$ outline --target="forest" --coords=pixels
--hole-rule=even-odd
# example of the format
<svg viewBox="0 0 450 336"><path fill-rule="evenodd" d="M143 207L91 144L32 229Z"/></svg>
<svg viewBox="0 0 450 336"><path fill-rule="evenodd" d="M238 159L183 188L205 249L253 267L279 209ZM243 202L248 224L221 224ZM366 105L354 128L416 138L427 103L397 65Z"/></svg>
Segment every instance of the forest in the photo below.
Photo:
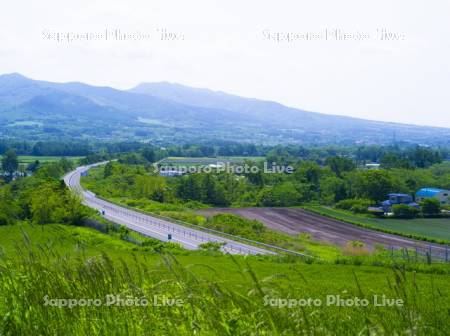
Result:
<svg viewBox="0 0 450 336"><path fill-rule="evenodd" d="M172 203L193 201L213 206L294 206L312 202L321 204L332 205L348 199L357 199L364 203L375 205L386 198L388 193L406 193L412 195L420 188L425 187L450 188L450 163L443 160L440 152L418 147L411 150L400 152L383 150L384 155L380 157L381 169L370 170L359 167L357 158L331 155L313 160L291 155L288 148L277 147L266 153L265 161L291 165L294 169L292 174L273 174L264 172L263 161L253 161L247 157L246 165L261 167L256 173L233 174L228 172L187 174L179 177L165 178L158 175L152 164L162 153L148 148L138 152L121 155L118 162L112 162L106 165L101 186L96 186L109 196L127 195L134 198L147 198L159 202Z"/></svg>

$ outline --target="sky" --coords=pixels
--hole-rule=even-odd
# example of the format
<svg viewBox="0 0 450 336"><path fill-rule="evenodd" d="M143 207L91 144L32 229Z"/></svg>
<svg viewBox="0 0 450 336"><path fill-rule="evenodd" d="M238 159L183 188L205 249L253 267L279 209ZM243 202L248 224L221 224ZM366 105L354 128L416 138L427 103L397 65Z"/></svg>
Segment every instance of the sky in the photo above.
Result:
<svg viewBox="0 0 450 336"><path fill-rule="evenodd" d="M244 0L129 0L125 1L87 0L70 1L42 0L34 2L18 0L3 3L0 13L0 74L16 72L32 78L60 82L76 81L119 88L128 89L140 83L165 81L222 91L248 97L277 101L286 105L316 112L352 116L367 119L435 126L450 127L450 25L448 20L450 2L446 0L398 0L394 1L328 0Z"/></svg>

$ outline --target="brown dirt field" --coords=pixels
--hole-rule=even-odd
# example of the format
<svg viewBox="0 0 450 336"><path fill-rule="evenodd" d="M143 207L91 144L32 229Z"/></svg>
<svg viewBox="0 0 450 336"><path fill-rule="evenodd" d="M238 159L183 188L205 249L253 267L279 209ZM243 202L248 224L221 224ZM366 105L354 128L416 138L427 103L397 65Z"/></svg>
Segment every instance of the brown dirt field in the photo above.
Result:
<svg viewBox="0 0 450 336"><path fill-rule="evenodd" d="M392 246L396 248L413 248L417 247L424 248L431 246L436 249L445 251L445 246L407 238L361 227L326 217L296 208L214 208L201 210L200 209L199 213L206 216L211 216L220 213L231 213L243 216L249 219L254 219L261 222L271 229L292 235L303 233L308 233L315 240L331 243L342 246L346 245L350 241L359 241L364 242L367 246L372 247L378 244L388 247Z"/></svg>

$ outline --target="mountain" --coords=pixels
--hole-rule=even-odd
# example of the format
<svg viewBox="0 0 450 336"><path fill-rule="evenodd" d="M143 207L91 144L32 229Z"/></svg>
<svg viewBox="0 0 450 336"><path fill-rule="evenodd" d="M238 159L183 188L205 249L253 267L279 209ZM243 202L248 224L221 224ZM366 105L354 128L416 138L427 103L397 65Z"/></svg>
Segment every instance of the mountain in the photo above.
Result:
<svg viewBox="0 0 450 336"><path fill-rule="evenodd" d="M275 102L237 96L218 91L213 91L208 89L194 88L174 83L160 82L156 83L142 83L128 91L131 92L149 95L194 106L227 110L231 112L238 111L252 117L256 121L267 123L270 129L274 126L283 133L291 133L300 143L305 137L311 141L311 135L316 134L329 140L333 139L336 141L353 142L384 143L391 142L394 136L401 141L426 144L435 143L450 144L449 128L430 127L386 122L372 121L350 117L317 113L289 107Z"/></svg>
<svg viewBox="0 0 450 336"><path fill-rule="evenodd" d="M274 102L242 97L225 93L220 91L214 91L207 89L194 88L174 83L162 82L158 83L142 83L128 91L131 92L153 96L193 106L227 110L231 112L235 111L239 111L244 114L265 122L274 122L282 124L289 123L296 120L300 120L304 123L311 122L332 120L337 121L345 120L348 118L337 118L334 120L334 116L310 112L298 109L290 108L278 103Z"/></svg>
<svg viewBox="0 0 450 336"><path fill-rule="evenodd" d="M158 143L208 142L217 140L254 142L270 144L283 143L348 144L360 143L383 144L390 143L394 133L398 140L410 143L450 145L450 129L433 127L426 127L371 121L361 119L310 112L285 106L275 102L246 98L215 91L168 83L143 83L127 91L75 82L67 83L56 83L30 79L17 73L0 76L0 136L5 137L35 140L45 139L82 138L102 140L148 140Z"/></svg>

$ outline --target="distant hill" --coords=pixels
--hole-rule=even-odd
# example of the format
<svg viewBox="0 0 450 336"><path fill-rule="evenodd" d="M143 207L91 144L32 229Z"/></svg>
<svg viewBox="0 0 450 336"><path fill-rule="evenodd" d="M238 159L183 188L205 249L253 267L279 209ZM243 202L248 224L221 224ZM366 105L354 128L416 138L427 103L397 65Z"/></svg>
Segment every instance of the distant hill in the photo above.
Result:
<svg viewBox="0 0 450 336"><path fill-rule="evenodd" d="M236 96L225 93L164 82L160 83L143 83L128 91L123 91L108 87L100 87L79 83L55 83L30 79L18 74L0 75L0 136L24 139L34 139L89 138L103 140L150 140L157 143L176 143L218 140L245 141L270 144L281 143L350 144L360 143L379 144L391 143L394 133L399 141L410 143L450 145L450 129L433 127L426 127L371 121L361 119L310 112L285 106L279 103Z"/></svg>

